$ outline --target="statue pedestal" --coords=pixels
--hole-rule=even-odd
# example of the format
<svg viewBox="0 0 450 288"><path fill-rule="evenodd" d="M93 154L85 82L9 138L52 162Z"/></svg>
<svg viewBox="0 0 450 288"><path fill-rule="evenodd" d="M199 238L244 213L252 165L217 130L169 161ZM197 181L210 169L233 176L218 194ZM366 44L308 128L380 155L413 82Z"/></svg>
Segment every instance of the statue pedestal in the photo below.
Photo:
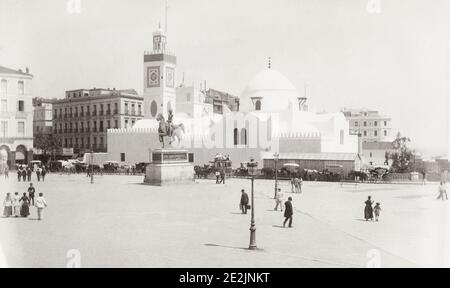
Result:
<svg viewBox="0 0 450 288"><path fill-rule="evenodd" d="M146 167L146 174L144 179L144 183L149 185L160 186L184 184L190 184L194 183L194 172L193 161L189 161L190 156L187 150L168 148L164 148L160 149L150 150L152 162Z"/></svg>

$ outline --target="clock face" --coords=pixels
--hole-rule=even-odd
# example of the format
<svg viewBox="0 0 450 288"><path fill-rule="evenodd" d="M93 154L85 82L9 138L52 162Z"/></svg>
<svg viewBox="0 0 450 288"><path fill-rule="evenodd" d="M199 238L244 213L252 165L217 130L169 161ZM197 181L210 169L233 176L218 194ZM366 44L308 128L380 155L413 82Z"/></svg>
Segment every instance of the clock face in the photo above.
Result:
<svg viewBox="0 0 450 288"><path fill-rule="evenodd" d="M173 88L174 86L174 79L175 77L174 72L175 72L173 68L169 67L167 67L166 70L166 86L169 87Z"/></svg>
<svg viewBox="0 0 450 288"><path fill-rule="evenodd" d="M160 71L160 67L158 66L154 66L152 67L148 67L147 70L147 87L158 87L160 86L159 77Z"/></svg>

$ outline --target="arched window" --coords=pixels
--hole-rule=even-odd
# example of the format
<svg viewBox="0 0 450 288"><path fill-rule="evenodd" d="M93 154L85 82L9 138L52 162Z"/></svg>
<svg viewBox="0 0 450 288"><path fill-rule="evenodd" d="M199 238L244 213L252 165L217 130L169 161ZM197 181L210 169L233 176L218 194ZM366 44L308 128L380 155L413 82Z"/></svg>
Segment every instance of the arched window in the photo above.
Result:
<svg viewBox="0 0 450 288"><path fill-rule="evenodd" d="M239 133L237 128L235 128L233 132L234 136L234 145L238 145L239 143Z"/></svg>
<svg viewBox="0 0 450 288"><path fill-rule="evenodd" d="M257 100L255 104L255 109L256 111L260 111L261 109L261 101L259 100Z"/></svg>
<svg viewBox="0 0 450 288"><path fill-rule="evenodd" d="M247 131L244 127L241 131L241 145L247 145Z"/></svg>
<svg viewBox="0 0 450 288"><path fill-rule="evenodd" d="M157 105L156 101L152 101L150 109L151 115L152 117L156 117L158 108Z"/></svg>

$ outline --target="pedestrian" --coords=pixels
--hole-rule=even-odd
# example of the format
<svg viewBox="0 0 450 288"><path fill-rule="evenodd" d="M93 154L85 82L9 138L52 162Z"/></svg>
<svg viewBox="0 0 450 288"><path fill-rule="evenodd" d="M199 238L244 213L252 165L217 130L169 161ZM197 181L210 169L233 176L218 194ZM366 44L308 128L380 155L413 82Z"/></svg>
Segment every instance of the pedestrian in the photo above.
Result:
<svg viewBox="0 0 450 288"><path fill-rule="evenodd" d="M288 201L285 202L285 210L284 215L285 219L283 223L283 227L285 227L286 224L289 219L289 228L292 228L293 214L292 197L288 197Z"/></svg>
<svg viewBox="0 0 450 288"><path fill-rule="evenodd" d="M22 171L21 168L18 168L17 170L17 174L18 182L22 181L21 180L22 175Z"/></svg>
<svg viewBox="0 0 450 288"><path fill-rule="evenodd" d="M278 206L280 206L281 210L282 213L283 211L282 201L283 199L283 193L282 193L280 188L278 188L277 191L275 199L276 205L274 209L276 211L278 210Z"/></svg>
<svg viewBox="0 0 450 288"><path fill-rule="evenodd" d="M381 210L382 210L380 205L382 205L378 202L377 202L373 210L374 212L375 218L375 220L377 223L380 215Z"/></svg>
<svg viewBox="0 0 450 288"><path fill-rule="evenodd" d="M20 198L22 197L20 197L18 192L15 192L14 197L13 195L12 199L13 215L16 217L20 217L20 207L21 209Z"/></svg>
<svg viewBox="0 0 450 288"><path fill-rule="evenodd" d="M12 204L12 199L10 193L7 193L3 203L4 208L4 212L3 213L4 217L8 218L8 217L12 216L13 211Z"/></svg>
<svg viewBox="0 0 450 288"><path fill-rule="evenodd" d="M32 183L30 183L30 185L28 189L29 196L30 202L30 204L34 206L35 204L34 197L35 199L35 188L34 188Z"/></svg>
<svg viewBox="0 0 450 288"><path fill-rule="evenodd" d="M249 200L248 194L246 193L244 189L242 189L241 192L240 206L242 213L243 214L247 214L247 211Z"/></svg>
<svg viewBox="0 0 450 288"><path fill-rule="evenodd" d="M38 182L40 182L41 176L41 168L39 167L37 167L35 171L36 171L36 174Z"/></svg>
<svg viewBox="0 0 450 288"><path fill-rule="evenodd" d="M373 206L373 201L371 200L371 196L368 196L368 200L365 201L364 217L366 221L371 220L373 220L373 209L372 204Z"/></svg>
<svg viewBox="0 0 450 288"><path fill-rule="evenodd" d="M45 199L43 195L43 193L39 193L39 197L37 197L36 202L37 212L38 216L38 220L43 220L43 210L48 206Z"/></svg>
<svg viewBox="0 0 450 288"><path fill-rule="evenodd" d="M41 174L42 182L46 181L45 180L45 177L47 173L46 167L44 166L43 165Z"/></svg>
<svg viewBox="0 0 450 288"><path fill-rule="evenodd" d="M24 182L25 182L27 177L27 173L26 169L22 168L21 173L23 183Z"/></svg>
<svg viewBox="0 0 450 288"><path fill-rule="evenodd" d="M220 172L220 179L221 177L220 183L225 184L225 171L222 169Z"/></svg>
<svg viewBox="0 0 450 288"><path fill-rule="evenodd" d="M30 167L28 167L26 173L28 182L30 182L31 181L32 171Z"/></svg>
<svg viewBox="0 0 450 288"><path fill-rule="evenodd" d="M27 196L26 193L23 193L23 196L20 198L21 204L22 202L20 212L21 217L25 217L25 218L29 216L30 214L29 208L30 204L30 200Z"/></svg>
<svg viewBox="0 0 450 288"><path fill-rule="evenodd" d="M446 185L444 181L441 181L439 187L438 185L438 190L439 194L436 200L440 200L439 199L443 200L448 200L447 192L446 189ZM445 195L445 199L444 198Z"/></svg>
<svg viewBox="0 0 450 288"><path fill-rule="evenodd" d="M425 185L426 185L426 180L427 182L426 176L426 172L424 169L422 172L422 184Z"/></svg>
<svg viewBox="0 0 450 288"><path fill-rule="evenodd" d="M7 164L4 171L5 177L5 178L9 178L9 167Z"/></svg>
<svg viewBox="0 0 450 288"><path fill-rule="evenodd" d="M302 193L302 186L303 180L300 176L300 178L298 178L297 187L297 193Z"/></svg>
<svg viewBox="0 0 450 288"><path fill-rule="evenodd" d="M295 193L295 179L293 176L291 179L291 193Z"/></svg>
<svg viewBox="0 0 450 288"><path fill-rule="evenodd" d="M216 184L219 184L220 182L220 173L217 169L215 173L216 179Z"/></svg>
<svg viewBox="0 0 450 288"><path fill-rule="evenodd" d="M299 178L296 177L298 176L295 176L294 181L294 187L295 193L299 193L299 187L298 189L299 185Z"/></svg>

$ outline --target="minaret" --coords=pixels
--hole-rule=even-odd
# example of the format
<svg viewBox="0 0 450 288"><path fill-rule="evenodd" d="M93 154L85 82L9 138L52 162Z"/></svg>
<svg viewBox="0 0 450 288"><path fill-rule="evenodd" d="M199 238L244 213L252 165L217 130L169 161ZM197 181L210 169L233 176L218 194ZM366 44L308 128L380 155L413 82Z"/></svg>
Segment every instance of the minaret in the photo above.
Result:
<svg viewBox="0 0 450 288"><path fill-rule="evenodd" d="M160 24L158 30L153 33L153 51L145 53L144 58L144 111L144 117L148 119L153 119L160 113L164 115L167 119L167 113L169 109L172 109L175 114L176 110L176 97L175 82L176 56L167 50L167 40L166 33L162 31Z"/></svg>

